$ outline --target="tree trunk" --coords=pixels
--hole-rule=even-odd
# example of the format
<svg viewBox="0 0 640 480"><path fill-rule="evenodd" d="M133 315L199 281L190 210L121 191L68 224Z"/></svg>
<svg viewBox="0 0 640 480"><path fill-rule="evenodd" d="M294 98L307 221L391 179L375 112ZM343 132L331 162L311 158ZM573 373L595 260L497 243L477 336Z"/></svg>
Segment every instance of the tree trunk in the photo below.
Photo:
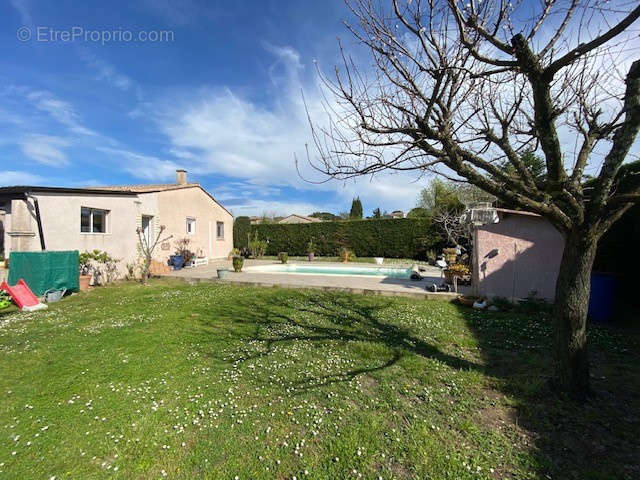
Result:
<svg viewBox="0 0 640 480"><path fill-rule="evenodd" d="M578 229L570 233L565 239L565 246L556 285L556 295L554 309L556 361L556 382L559 389L576 398L585 398L589 392L589 366L587 348L586 323L590 291L590 276L597 246L597 236L592 230Z"/></svg>

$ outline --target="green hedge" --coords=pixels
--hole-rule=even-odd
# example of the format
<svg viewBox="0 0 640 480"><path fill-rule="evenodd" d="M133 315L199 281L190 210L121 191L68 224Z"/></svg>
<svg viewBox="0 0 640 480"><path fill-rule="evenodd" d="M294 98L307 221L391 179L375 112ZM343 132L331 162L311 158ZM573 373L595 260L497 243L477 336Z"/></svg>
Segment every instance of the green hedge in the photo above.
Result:
<svg viewBox="0 0 640 480"><path fill-rule="evenodd" d="M234 247L240 249L248 246L248 239L247 234L249 233L250 225L250 218L246 216L240 216L235 219L233 227L233 233Z"/></svg>
<svg viewBox="0 0 640 480"><path fill-rule="evenodd" d="M268 240L267 255L275 255L281 252L287 252L291 255L307 255L306 246L311 238L316 245L315 255L337 255L339 250L343 245L349 248L359 257L415 258L424 259L427 250L441 247L441 240L432 222L425 218L403 219L376 219L298 224L259 224L250 226L251 236L257 231L259 238Z"/></svg>

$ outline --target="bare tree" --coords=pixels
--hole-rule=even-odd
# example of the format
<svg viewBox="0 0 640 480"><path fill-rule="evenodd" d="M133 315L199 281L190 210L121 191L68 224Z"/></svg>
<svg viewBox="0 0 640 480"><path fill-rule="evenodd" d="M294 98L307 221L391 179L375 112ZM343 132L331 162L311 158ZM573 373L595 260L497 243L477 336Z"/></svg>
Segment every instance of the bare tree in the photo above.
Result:
<svg viewBox="0 0 640 480"><path fill-rule="evenodd" d="M459 246L463 240L470 238L471 230L471 223L467 221L465 216L459 211L448 209L442 209L433 214L433 221L441 230L445 235L447 243L451 246Z"/></svg>
<svg viewBox="0 0 640 480"><path fill-rule="evenodd" d="M389 5L371 0L355 0L347 2L356 21L346 27L367 51L372 68L362 66L340 46L343 62L331 77L322 76L329 122L320 124L310 118L313 137L318 154L308 158L312 167L333 178L344 179L388 170L434 172L453 180L471 183L508 204L540 214L547 219L564 235L565 247L557 280L555 307L556 374L558 387L580 397L589 392L586 318L590 286L590 273L599 237L640 197L640 162L628 162L640 125L640 60L631 62L628 57L639 52L629 29L640 16L638 1L544 0L539 2L472 0L395 0ZM536 176L520 157L527 151L539 152L545 159L546 173Z"/></svg>
<svg viewBox="0 0 640 480"><path fill-rule="evenodd" d="M172 238L172 235L162 239L160 239L166 227L163 224L159 229L155 239L153 239L146 235L141 227L136 228L136 232L138 236L139 248L143 256L143 263L141 271L141 283L145 285L150 276L150 269L153 252L158 244L159 243L165 242Z"/></svg>

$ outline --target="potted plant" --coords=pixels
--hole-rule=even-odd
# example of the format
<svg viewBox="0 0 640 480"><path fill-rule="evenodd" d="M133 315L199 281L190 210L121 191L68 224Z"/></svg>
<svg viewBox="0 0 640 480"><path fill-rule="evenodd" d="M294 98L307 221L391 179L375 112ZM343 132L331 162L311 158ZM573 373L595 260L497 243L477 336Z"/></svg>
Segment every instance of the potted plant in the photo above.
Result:
<svg viewBox="0 0 640 480"><path fill-rule="evenodd" d="M448 264L455 264L457 259L458 250L455 248L444 248L443 251L444 256L445 254L445 259Z"/></svg>
<svg viewBox="0 0 640 480"><path fill-rule="evenodd" d="M233 267L235 272L241 272L244 263L244 259L241 255L237 255L233 257L232 261Z"/></svg>
<svg viewBox="0 0 640 480"><path fill-rule="evenodd" d="M313 240L311 238L307 244L307 248L308 258L310 262L314 260L315 256L316 245L315 244Z"/></svg>
<svg viewBox="0 0 640 480"><path fill-rule="evenodd" d="M354 253L346 247L341 247L339 253L342 263L346 263L351 260L355 257Z"/></svg>
<svg viewBox="0 0 640 480"><path fill-rule="evenodd" d="M92 267L91 262L93 258L93 254L87 251L79 254L79 287L80 291L85 291L89 290L91 280L92 276Z"/></svg>
<svg viewBox="0 0 640 480"><path fill-rule="evenodd" d="M466 265L460 264L451 264L448 268L444 270L444 274L446 283L450 284L454 284L454 278L457 277L461 282L459 283L470 281L471 273L470 269Z"/></svg>
<svg viewBox="0 0 640 480"><path fill-rule="evenodd" d="M280 260L282 264L286 264L288 260L288 252L280 252L278 255L278 259Z"/></svg>
<svg viewBox="0 0 640 480"><path fill-rule="evenodd" d="M191 263L195 255L189 248L191 241L189 238L184 238L176 241L176 249L175 253L172 257L172 263L176 269L180 269L184 266L191 266Z"/></svg>

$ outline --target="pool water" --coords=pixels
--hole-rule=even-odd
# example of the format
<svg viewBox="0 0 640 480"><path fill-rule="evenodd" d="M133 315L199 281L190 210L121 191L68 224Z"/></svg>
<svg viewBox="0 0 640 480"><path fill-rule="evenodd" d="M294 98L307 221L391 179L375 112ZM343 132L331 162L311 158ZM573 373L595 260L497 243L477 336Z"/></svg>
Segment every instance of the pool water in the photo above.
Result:
<svg viewBox="0 0 640 480"><path fill-rule="evenodd" d="M244 270L248 272L261 273L279 273L302 274L329 275L362 276L387 277L403 279L409 279L413 270L409 268L368 267L317 265L284 264L273 264L247 267Z"/></svg>

